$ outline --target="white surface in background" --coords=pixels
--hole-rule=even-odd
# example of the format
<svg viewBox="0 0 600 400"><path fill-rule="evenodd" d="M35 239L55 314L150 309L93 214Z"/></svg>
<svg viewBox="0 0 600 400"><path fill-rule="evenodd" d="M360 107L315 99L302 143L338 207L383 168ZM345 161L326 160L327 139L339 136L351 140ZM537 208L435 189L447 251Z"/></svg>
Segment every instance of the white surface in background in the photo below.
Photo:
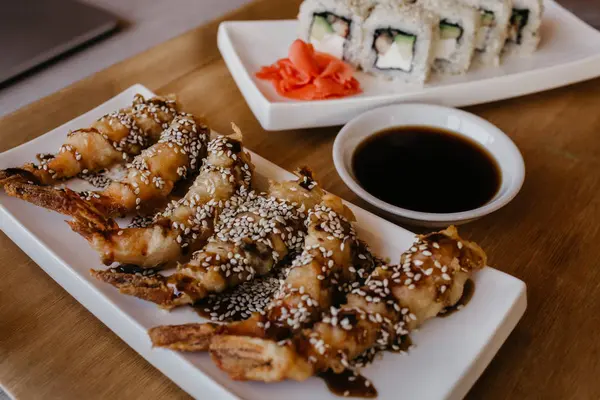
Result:
<svg viewBox="0 0 600 400"><path fill-rule="evenodd" d="M239 7L251 0L83 0L83 2L102 8L123 20L127 21L128 26L106 38L90 46L57 61L27 77L0 89L0 117L34 101L48 95L109 66L125 59Z"/></svg>
<svg viewBox="0 0 600 400"><path fill-rule="evenodd" d="M167 313L150 303L121 294L114 288L89 276L89 268L103 268L97 255L83 239L69 229L62 216L0 193L0 227L11 239L58 283L138 353L192 396L203 399L235 399L260 400L271 399L304 400L308 399L335 400L341 399L330 393L320 379L312 378L304 382L283 382L269 385L258 382L237 382L230 379L212 363L208 355L203 353L180 353L164 349L152 349L146 330L156 325L206 321L187 306ZM464 396L492 359L524 313L526 306L526 290L523 282L489 266L473 276L476 289L468 305L459 312L447 318L435 318L410 335L417 347L405 356L389 353L362 371L373 381L379 393L379 400L396 399L401 392L404 399L459 399ZM140 85L135 85L91 111L21 146L0 154L0 168L23 164L27 160L34 160L36 153L51 151L63 143L65 132L87 125L97 118L109 112L129 105L135 93L152 96L149 90ZM413 243L412 233L373 214L347 203L357 217L359 236L368 243L375 253L397 263L401 253ZM256 167L255 175L264 183L267 179L284 180L293 178L292 174L253 153L252 160ZM97 260L97 265L90 265L90 260Z"/></svg>

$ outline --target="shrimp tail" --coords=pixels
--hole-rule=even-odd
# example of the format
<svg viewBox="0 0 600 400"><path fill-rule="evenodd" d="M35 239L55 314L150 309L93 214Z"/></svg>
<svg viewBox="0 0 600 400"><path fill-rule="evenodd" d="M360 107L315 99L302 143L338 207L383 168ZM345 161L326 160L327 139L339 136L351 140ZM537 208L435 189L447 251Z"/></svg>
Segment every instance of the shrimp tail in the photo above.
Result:
<svg viewBox="0 0 600 400"><path fill-rule="evenodd" d="M161 347L181 351L208 351L212 337L219 333L223 326L212 323L189 323L181 325L168 325L151 328L148 332L154 347Z"/></svg>
<svg viewBox="0 0 600 400"><path fill-rule="evenodd" d="M169 287L167 277L158 274L150 275L146 275L135 273L120 272L114 269L107 270L89 270L92 276L119 289L120 293L137 297L144 300L152 302L165 309L170 309L178 305L178 298L173 289Z"/></svg>
<svg viewBox="0 0 600 400"><path fill-rule="evenodd" d="M67 188L63 189L57 189L53 187L36 184L27 177L27 175L20 172L16 172L9 177L2 181L5 191L8 195L22 199L38 206L58 212L64 215L72 216L78 220L78 224L85 222L88 226L92 226L99 230L106 230L116 227L114 221L106 219L101 212L96 209L93 205L83 200L78 193ZM10 173L8 169L3 171Z"/></svg>

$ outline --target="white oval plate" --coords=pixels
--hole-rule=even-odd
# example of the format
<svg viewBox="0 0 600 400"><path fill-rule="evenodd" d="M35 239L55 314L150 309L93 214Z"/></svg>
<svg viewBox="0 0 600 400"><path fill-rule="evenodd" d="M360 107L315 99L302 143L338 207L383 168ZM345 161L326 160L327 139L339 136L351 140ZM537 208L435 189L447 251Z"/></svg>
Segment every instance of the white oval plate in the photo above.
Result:
<svg viewBox="0 0 600 400"><path fill-rule="evenodd" d="M297 37L297 22L293 20L267 21L237 21L225 22L220 25L218 35L218 47L236 83L262 127L267 130L279 130L341 125L366 110L394 103L407 102L424 102L457 107L489 102L533 93L600 76L600 32L589 26L552 0L545 0L545 10L542 28L542 42L538 51L530 57L517 57L505 58L501 66L476 68L461 76L435 76L424 86L381 80L359 72L355 74L365 92L357 96L334 100L312 101L296 101L287 99L277 94L270 82L258 80L254 75L262 66L272 64L279 59L287 56L289 46Z"/></svg>
<svg viewBox="0 0 600 400"><path fill-rule="evenodd" d="M525 175L524 161L517 147L506 134L489 122L473 114L453 108L424 104L398 104L371 110L353 119L345 125L335 139L333 150L333 159L337 172L348 187L359 196L376 207L386 212L391 218L416 225L432 227L442 227L452 224L462 224L476 219L493 212L504 206L514 198L522 186ZM352 170L352 157L357 146L367 137L378 131L397 126L430 126L445 129L473 140L486 150L496 161L501 172L501 182L500 187L494 197L484 205L472 210L450 213L435 213L419 212L395 206L379 199L363 189L357 181ZM396 184L395 177L390 177L390 184ZM446 193L445 196L452 196L454 193Z"/></svg>

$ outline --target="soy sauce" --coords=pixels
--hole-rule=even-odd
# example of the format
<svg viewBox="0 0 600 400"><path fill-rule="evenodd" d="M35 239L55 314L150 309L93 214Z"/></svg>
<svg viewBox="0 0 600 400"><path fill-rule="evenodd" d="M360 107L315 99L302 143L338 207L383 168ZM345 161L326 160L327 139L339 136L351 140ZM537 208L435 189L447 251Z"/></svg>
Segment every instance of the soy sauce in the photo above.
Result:
<svg viewBox="0 0 600 400"><path fill-rule="evenodd" d="M500 187L501 173L496 160L483 148L475 142L456 133L439 128L424 126L405 126L392 128L377 132L360 143L353 155L352 165L353 171L359 183L367 192L384 201L399 207L422 212L445 213L465 211L480 207L492 199Z"/></svg>

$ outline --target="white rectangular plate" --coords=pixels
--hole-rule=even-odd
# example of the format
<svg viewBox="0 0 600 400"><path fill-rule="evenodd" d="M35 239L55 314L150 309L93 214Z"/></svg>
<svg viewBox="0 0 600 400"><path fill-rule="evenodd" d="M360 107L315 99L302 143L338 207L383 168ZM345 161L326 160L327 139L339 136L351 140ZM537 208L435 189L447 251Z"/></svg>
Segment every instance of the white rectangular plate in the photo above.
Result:
<svg viewBox="0 0 600 400"><path fill-rule="evenodd" d="M181 308L169 313L141 300L119 294L117 289L91 278L89 268L103 268L96 253L63 222L65 217L0 193L0 228L59 284L142 356L187 392L196 398L224 399L239 398L260 400L271 399L335 399L321 380L314 378L302 383L288 382L273 384L234 382L216 368L207 354L186 354L160 349L152 349L146 331L153 326L204 321L191 308ZM526 292L524 283L502 272L488 267L474 276L476 288L473 298L463 310L446 318L433 320L411 336L417 347L406 356L389 354L364 370L364 374L373 380L381 399L394 399L400 388L406 399L462 398L477 379L521 317L526 307ZM58 149L68 131L87 126L98 117L129 104L136 93L152 97L152 92L140 85L135 85L98 107L34 140L0 155L0 168L19 166L41 152L53 152ZM377 254L397 262L402 251L411 246L413 234L349 203L357 218L360 236L369 243ZM291 174L257 155L251 154L259 177L281 180L291 179Z"/></svg>
<svg viewBox="0 0 600 400"><path fill-rule="evenodd" d="M458 107L500 100L550 89L593 78L600 75L600 33L551 0L545 0L545 10L542 27L542 42L538 51L529 57L504 57L501 67L475 67L463 76L434 76L425 86L382 80L357 71L356 76L365 92L357 96L340 99L317 101L298 101L287 99L277 94L270 82L257 79L254 74L263 66L273 64L276 60L286 57L290 45L297 37L297 22L293 20L224 22L219 26L218 43L222 55L234 79L256 117L265 130L279 130L318 127L344 124L360 113L379 106L402 102L425 102Z"/></svg>

